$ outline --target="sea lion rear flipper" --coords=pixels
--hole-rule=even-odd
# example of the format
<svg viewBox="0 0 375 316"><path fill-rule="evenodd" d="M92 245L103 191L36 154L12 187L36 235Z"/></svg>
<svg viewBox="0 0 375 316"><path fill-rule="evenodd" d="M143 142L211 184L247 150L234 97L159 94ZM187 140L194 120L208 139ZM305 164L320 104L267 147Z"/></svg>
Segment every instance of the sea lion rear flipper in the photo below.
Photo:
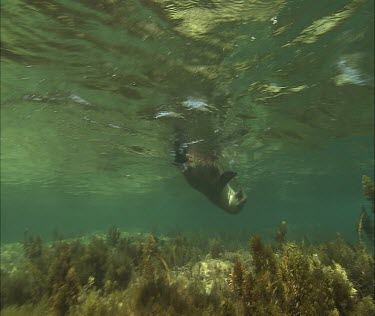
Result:
<svg viewBox="0 0 375 316"><path fill-rule="evenodd" d="M219 180L218 183L218 187L219 193L236 175L237 177L237 173L232 171L226 171L221 175Z"/></svg>

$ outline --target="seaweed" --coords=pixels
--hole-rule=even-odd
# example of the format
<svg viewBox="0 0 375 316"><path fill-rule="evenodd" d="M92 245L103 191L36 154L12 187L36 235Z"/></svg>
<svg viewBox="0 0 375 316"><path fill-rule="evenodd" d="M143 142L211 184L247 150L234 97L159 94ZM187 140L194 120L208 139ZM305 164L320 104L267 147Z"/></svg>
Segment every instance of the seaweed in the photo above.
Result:
<svg viewBox="0 0 375 316"><path fill-rule="evenodd" d="M188 302L184 300L184 296L179 292L179 288L177 284L172 285L168 284L164 278L157 278L156 280L150 281L145 282L140 286L136 295L136 308L141 311L145 311L141 314L147 315L156 314L163 315L162 310L168 307L170 314L172 310L175 315L181 315L185 311L189 309ZM144 312L149 310L150 313Z"/></svg>
<svg viewBox="0 0 375 316"><path fill-rule="evenodd" d="M335 240L317 244L289 242L283 237L274 249L258 236L250 238L249 250L231 246L227 248L224 242L216 237L210 239L202 235L187 238L181 234L168 238L152 234L123 237L117 228L111 228L107 235L94 237L89 240L62 240L46 245L40 238L27 236L24 243L24 258L14 270L1 270L1 308L2 315L119 315L232 315L374 315L374 258L362 246L348 244L340 235ZM211 252L213 245L220 250L214 259Z"/></svg>
<svg viewBox="0 0 375 316"><path fill-rule="evenodd" d="M373 180L371 180L371 178L365 175L363 175L362 178L362 189L363 193L369 202L370 201L372 204L372 209L374 213L375 211L375 185Z"/></svg>
<svg viewBox="0 0 375 316"><path fill-rule="evenodd" d="M178 235L171 239L169 243L164 243L160 248L160 252L163 258L164 258L168 265L175 266L181 266L187 263L191 257L190 246L188 242L186 237L180 234L176 234Z"/></svg>
<svg viewBox="0 0 375 316"><path fill-rule="evenodd" d="M269 270L271 273L276 274L276 260L275 255L270 245L264 245L264 244L259 236L255 236L250 239L250 246L251 252L253 256L253 266L255 273L260 273L260 272Z"/></svg>
<svg viewBox="0 0 375 316"><path fill-rule="evenodd" d="M230 278L230 284L232 291L238 294L242 300L245 315L346 315L355 311L359 296L358 291L348 277L347 271L338 263L331 260L326 264L322 263L318 254L309 252L306 248L295 243L285 243L277 257L272 252L272 247L264 245L260 237L253 237L250 241L252 257L252 265L246 269L239 261L235 262ZM373 272L373 268L368 269Z"/></svg>
<svg viewBox="0 0 375 316"><path fill-rule="evenodd" d="M108 262L109 251L108 246L103 239L94 236L85 248L77 265L77 271L79 271L81 285L82 284L86 283L91 276L95 279L94 283L96 287L101 288L104 284Z"/></svg>
<svg viewBox="0 0 375 316"><path fill-rule="evenodd" d="M374 257L365 251L361 246L357 247L349 244L339 235L335 240L326 242L319 245L310 250L309 252L315 252L324 265L331 265L335 262L341 265L347 273L349 279L353 282L354 286L362 296L374 295Z"/></svg>
<svg viewBox="0 0 375 316"><path fill-rule="evenodd" d="M140 243L133 241L133 242L127 238L122 237L118 241L114 250L113 248L113 251L119 256L126 257L131 263L133 266L138 267L142 262L142 246Z"/></svg>
<svg viewBox="0 0 375 316"><path fill-rule="evenodd" d="M150 234L147 238L143 246L142 251L142 267L143 275L144 279L148 280L155 281L157 275L155 274L157 273L156 268L157 270L156 264L157 266L156 256L157 250L156 239L154 235Z"/></svg>
<svg viewBox="0 0 375 316"><path fill-rule="evenodd" d="M229 278L230 286L232 291L237 293L241 296L243 291L244 275L244 268L242 263L240 259L239 260L238 258L233 267L232 273L230 275L230 280Z"/></svg>
<svg viewBox="0 0 375 316"><path fill-rule="evenodd" d="M67 314L70 308L71 308L78 303L78 296L80 291L80 287L78 277L74 267L70 267L64 278L60 283L55 283L52 294L50 299L52 308L57 316L62 316Z"/></svg>
<svg viewBox="0 0 375 316"><path fill-rule="evenodd" d="M2 308L13 305L22 305L27 303L31 301L32 297L32 291L30 287L29 276L27 272L24 270L14 275L4 271L1 271L0 297L1 307Z"/></svg>
<svg viewBox="0 0 375 316"><path fill-rule="evenodd" d="M287 228L287 223L286 221L282 221L278 227L275 238L276 241L279 245L280 246L286 242Z"/></svg>
<svg viewBox="0 0 375 316"><path fill-rule="evenodd" d="M114 254L108 259L108 264L107 269L105 275L105 285L108 287L111 283L111 289L119 289L124 290L129 284L132 276L133 270L130 260L126 256Z"/></svg>
<svg viewBox="0 0 375 316"><path fill-rule="evenodd" d="M209 244L211 257L214 259L215 259L219 258L224 249L224 248L219 239L218 238L214 238L210 240Z"/></svg>
<svg viewBox="0 0 375 316"><path fill-rule="evenodd" d="M43 242L40 236L36 236L30 235L28 230L27 229L24 233L23 249L25 258L26 258L32 261L35 261L41 258L43 253Z"/></svg>
<svg viewBox="0 0 375 316"><path fill-rule="evenodd" d="M374 241L374 223L371 219L364 206L362 206L360 215L357 224L357 230L359 243L361 248L365 248L366 244L364 240L364 235L366 236L369 242L373 243Z"/></svg>
<svg viewBox="0 0 375 316"><path fill-rule="evenodd" d="M106 240L109 246L114 247L117 245L120 239L121 233L120 235L120 230L116 227L115 226L111 226L107 231Z"/></svg>

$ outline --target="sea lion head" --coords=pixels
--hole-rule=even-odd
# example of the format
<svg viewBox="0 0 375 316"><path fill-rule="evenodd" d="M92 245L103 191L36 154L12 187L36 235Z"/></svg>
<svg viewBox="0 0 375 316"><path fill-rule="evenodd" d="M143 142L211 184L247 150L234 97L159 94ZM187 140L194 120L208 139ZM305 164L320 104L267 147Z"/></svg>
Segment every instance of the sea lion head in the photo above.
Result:
<svg viewBox="0 0 375 316"><path fill-rule="evenodd" d="M241 211L247 200L247 196L246 195L242 189L237 190L237 191L232 188L228 183L223 189L221 196L220 202L219 204L223 209L232 214L235 214Z"/></svg>

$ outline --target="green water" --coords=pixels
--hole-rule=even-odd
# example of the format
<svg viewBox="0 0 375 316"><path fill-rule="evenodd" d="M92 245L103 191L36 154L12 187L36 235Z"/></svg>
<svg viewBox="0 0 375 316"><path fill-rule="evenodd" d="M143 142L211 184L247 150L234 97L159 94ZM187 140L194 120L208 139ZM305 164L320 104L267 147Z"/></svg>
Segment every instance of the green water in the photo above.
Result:
<svg viewBox="0 0 375 316"><path fill-rule="evenodd" d="M106 0L96 1L4 1L1 7L1 241L20 240L25 229L48 238L56 231L66 235L105 230L112 224L128 230L243 231L249 234L270 232L283 220L288 222L291 238L326 239L339 232L350 239L356 238L355 227L361 205L368 205L362 193L361 178L363 174L374 176L374 1L223 1ZM191 188L173 163L174 124L185 125L194 139L205 138L204 126L215 136L204 139L208 147L213 144L220 152L229 168L238 172L240 182L248 196L248 201L241 213L233 216L214 206L202 195ZM186 100L194 100L209 105L211 110L186 109ZM175 113L184 117L159 117L164 112Z"/></svg>

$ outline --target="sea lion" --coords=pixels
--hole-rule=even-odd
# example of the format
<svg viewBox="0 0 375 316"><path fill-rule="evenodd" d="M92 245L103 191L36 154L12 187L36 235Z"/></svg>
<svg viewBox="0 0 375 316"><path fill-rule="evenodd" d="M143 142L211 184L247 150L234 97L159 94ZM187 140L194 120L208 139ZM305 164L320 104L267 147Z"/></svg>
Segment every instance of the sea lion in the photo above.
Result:
<svg viewBox="0 0 375 316"><path fill-rule="evenodd" d="M236 177L238 173L231 171L223 171L221 167L218 165L217 160L214 155L209 155L195 150L191 143L178 143L177 141L175 153L175 163L179 165L180 169L188 183L196 190L202 193L211 201L216 205L229 213L234 214L238 213L242 208L248 199L242 189L234 190L231 184L232 179Z"/></svg>

